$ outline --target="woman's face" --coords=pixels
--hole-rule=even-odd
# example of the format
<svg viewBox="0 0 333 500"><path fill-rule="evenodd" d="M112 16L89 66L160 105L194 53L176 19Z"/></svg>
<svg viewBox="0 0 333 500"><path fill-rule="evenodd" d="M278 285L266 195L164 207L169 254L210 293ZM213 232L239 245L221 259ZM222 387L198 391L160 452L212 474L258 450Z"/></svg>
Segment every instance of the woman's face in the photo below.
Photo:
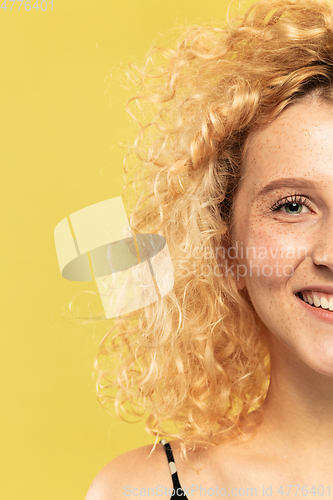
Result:
<svg viewBox="0 0 333 500"><path fill-rule="evenodd" d="M235 198L235 227L234 238L237 243L238 267L233 271L239 279L239 288L246 286L253 305L259 316L268 329L270 338L275 346L286 346L310 367L320 373L333 376L333 104L320 101L303 102L288 108L265 128L255 133L250 139L248 151L244 164L244 179ZM302 300L299 293L307 300L321 306L316 307ZM332 312L326 307L331 306Z"/></svg>

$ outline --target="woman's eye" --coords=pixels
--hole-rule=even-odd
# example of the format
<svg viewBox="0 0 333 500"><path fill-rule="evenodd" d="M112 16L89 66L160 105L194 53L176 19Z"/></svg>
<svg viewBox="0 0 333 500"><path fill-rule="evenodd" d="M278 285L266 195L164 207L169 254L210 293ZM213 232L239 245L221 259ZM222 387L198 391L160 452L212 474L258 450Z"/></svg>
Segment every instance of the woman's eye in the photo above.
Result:
<svg viewBox="0 0 333 500"><path fill-rule="evenodd" d="M297 214L309 212L311 211L304 205L300 203L286 203L282 205L282 207L287 214Z"/></svg>
<svg viewBox="0 0 333 500"><path fill-rule="evenodd" d="M302 195L295 194L294 196L286 197L279 200L269 209L274 212L279 211L279 212L283 211L285 213L289 215L298 215L312 212L311 211L311 204L310 200Z"/></svg>

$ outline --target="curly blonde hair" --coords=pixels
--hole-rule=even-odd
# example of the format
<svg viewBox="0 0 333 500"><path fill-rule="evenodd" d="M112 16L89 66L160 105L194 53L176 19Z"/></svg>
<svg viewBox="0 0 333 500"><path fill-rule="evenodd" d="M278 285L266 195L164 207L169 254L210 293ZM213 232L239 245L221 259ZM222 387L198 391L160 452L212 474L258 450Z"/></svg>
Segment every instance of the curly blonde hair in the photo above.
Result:
<svg viewBox="0 0 333 500"><path fill-rule="evenodd" d="M174 288L165 297L149 306L118 319L102 341L95 365L99 375L97 387L100 400L115 398L117 414L131 414L146 418L146 430L157 438L181 438L181 458L186 461L190 450L253 434L262 416L262 407L269 384L270 360L267 340L263 326L252 305L246 290L239 291L233 276L222 271L228 267L227 256L219 250L232 247L234 226L233 201L242 180L242 166L250 134L272 121L289 105L309 96L323 97L333 101L333 5L322 0L261 0L251 6L243 17L228 20L226 27L197 26L186 29L175 49L152 48L142 69L132 68L140 90L128 103L128 110L141 128L133 146L136 162L125 168L127 183L124 190L132 187L136 202L129 217L132 233L159 233L166 238L174 269ZM147 113L146 123L136 116L132 108L135 103ZM117 367L109 366L112 359L119 362ZM112 395L115 386L118 394Z"/></svg>

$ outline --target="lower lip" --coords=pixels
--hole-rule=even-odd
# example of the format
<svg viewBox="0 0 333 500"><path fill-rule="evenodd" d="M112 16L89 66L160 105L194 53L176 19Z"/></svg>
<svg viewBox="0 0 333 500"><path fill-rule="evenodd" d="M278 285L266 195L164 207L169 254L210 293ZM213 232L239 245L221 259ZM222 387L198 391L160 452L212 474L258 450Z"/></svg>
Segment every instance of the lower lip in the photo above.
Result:
<svg viewBox="0 0 333 500"><path fill-rule="evenodd" d="M296 295L295 296L298 301L305 309L307 311L311 314L318 319L328 322L333 324L333 311L326 310L319 307L318 308L313 306L312 306L301 299Z"/></svg>

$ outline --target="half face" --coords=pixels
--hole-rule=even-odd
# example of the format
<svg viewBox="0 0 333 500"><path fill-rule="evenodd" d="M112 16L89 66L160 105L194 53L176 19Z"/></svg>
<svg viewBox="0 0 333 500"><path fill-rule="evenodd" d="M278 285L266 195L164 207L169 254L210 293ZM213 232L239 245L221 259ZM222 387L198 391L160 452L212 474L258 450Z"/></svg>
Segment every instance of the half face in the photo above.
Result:
<svg viewBox="0 0 333 500"><path fill-rule="evenodd" d="M250 139L248 151L244 164L244 179L235 198L235 225L234 240L237 245L239 287L246 287L255 310L267 328L275 346L286 345L296 358L303 360L307 366L323 374L333 376L333 104L318 100L295 104L286 109L281 115L265 128L255 133Z"/></svg>

